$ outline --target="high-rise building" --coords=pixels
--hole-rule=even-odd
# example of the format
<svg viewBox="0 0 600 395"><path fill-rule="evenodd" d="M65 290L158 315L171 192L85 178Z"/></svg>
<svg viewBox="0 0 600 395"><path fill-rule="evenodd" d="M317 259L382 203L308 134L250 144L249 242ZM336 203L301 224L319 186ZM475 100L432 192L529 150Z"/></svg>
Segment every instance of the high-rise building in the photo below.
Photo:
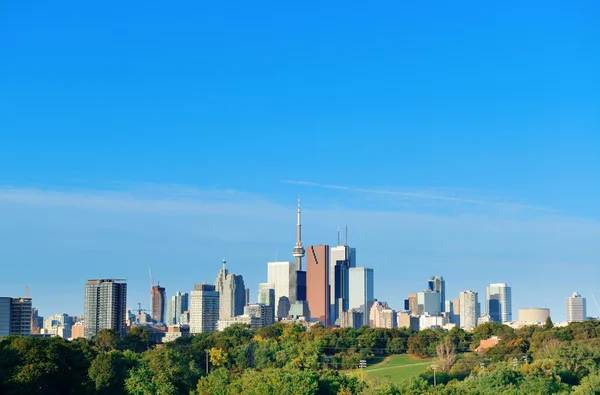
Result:
<svg viewBox="0 0 600 395"><path fill-rule="evenodd" d="M572 294L572 296L567 298L566 303L566 308L567 322L582 322L587 319L586 304L586 299L576 292Z"/></svg>
<svg viewBox="0 0 600 395"><path fill-rule="evenodd" d="M330 249L328 245L320 245L316 246L309 246L307 249L306 261L307 293L307 300L312 317L317 319L326 326L329 324L329 311L330 307L329 290L329 257Z"/></svg>
<svg viewBox="0 0 600 395"><path fill-rule="evenodd" d="M311 317L311 315L308 303L307 301L296 301L295 303L291 304L289 312L289 316L296 319L300 317L304 317L308 321Z"/></svg>
<svg viewBox="0 0 600 395"><path fill-rule="evenodd" d="M305 250L302 245L301 238L301 216L300 201L300 197L298 197L297 220L297 240L295 246L293 250L293 255L296 260L296 271L302 271L302 259L305 255Z"/></svg>
<svg viewBox="0 0 600 395"><path fill-rule="evenodd" d="M171 297L169 304L169 311L168 324L187 324L186 320L183 319L183 313L189 310L189 293L183 293L178 291L175 295Z"/></svg>
<svg viewBox="0 0 600 395"><path fill-rule="evenodd" d="M219 292L216 291L215 285L207 284L195 284L194 289L190 294L190 334L205 333L210 333L216 331L219 319L219 312L220 308L219 297Z"/></svg>
<svg viewBox="0 0 600 395"><path fill-rule="evenodd" d="M444 311L445 305L445 282L442 276L432 276L428 282L428 289L432 291L440 293L440 306L439 310L440 312Z"/></svg>
<svg viewBox="0 0 600 395"><path fill-rule="evenodd" d="M410 293L412 294L408 294L408 308L406 309L410 310L412 315L417 315L418 313L418 308L417 293Z"/></svg>
<svg viewBox="0 0 600 395"><path fill-rule="evenodd" d="M460 298L455 298L453 301L453 309L451 317L451 323L453 323L460 327L461 322L460 319ZM479 302L478 304L478 310L479 308Z"/></svg>
<svg viewBox="0 0 600 395"><path fill-rule="evenodd" d="M397 312L397 328L409 328L414 331L419 331L419 317L412 315L410 311L406 310L406 311Z"/></svg>
<svg viewBox="0 0 600 395"><path fill-rule="evenodd" d="M260 327L269 326L274 324L272 310L272 306L267 306L261 303L250 303L244 307L244 316L256 317L260 318Z"/></svg>
<svg viewBox="0 0 600 395"><path fill-rule="evenodd" d="M491 320L495 322L499 322L503 323L512 321L511 287L510 287L505 283L497 283L491 284L486 288L486 299L487 315L489 315Z"/></svg>
<svg viewBox="0 0 600 395"><path fill-rule="evenodd" d="M299 301L306 301L306 271L300 270L302 271L296 271L296 300Z"/></svg>
<svg viewBox="0 0 600 395"><path fill-rule="evenodd" d="M369 317L371 306L375 300L374 295L374 273L373 269L362 267L351 267L349 270L349 308L362 313L363 321L362 325L369 325Z"/></svg>
<svg viewBox="0 0 600 395"><path fill-rule="evenodd" d="M215 283L216 291L219 293L220 307L219 319L224 320L243 314L244 307L246 303L246 290L242 276L230 273L226 268L226 261L222 260L222 267L216 279Z"/></svg>
<svg viewBox="0 0 600 395"><path fill-rule="evenodd" d="M339 317L339 313L349 310L349 269L356 266L356 249L352 248L347 245L341 245L341 241L338 228L338 246L330 249L330 268L329 272L330 288L330 324L334 324Z"/></svg>
<svg viewBox="0 0 600 395"><path fill-rule="evenodd" d="M258 303L264 305L268 315L269 315L269 322L275 323L275 310L276 306L275 301L275 293L273 284L265 283L260 283L258 286ZM266 325L271 325L270 323Z"/></svg>
<svg viewBox="0 0 600 395"><path fill-rule="evenodd" d="M64 313L60 313L49 317L44 321L42 333L55 335L63 338L68 339L72 337L72 333L71 329L74 322L71 317Z"/></svg>
<svg viewBox="0 0 600 395"><path fill-rule="evenodd" d="M44 317L40 316L37 308L33 307L32 310L31 333L34 334L39 334L41 330L43 327Z"/></svg>
<svg viewBox="0 0 600 395"><path fill-rule="evenodd" d="M0 338L5 336L14 335L27 336L31 335L32 319L32 298L22 298L0 297Z"/></svg>
<svg viewBox="0 0 600 395"><path fill-rule="evenodd" d="M468 290L464 292L460 292L459 296L460 304L460 327L466 329L474 329L477 325L477 321L479 317L478 304L478 293Z"/></svg>
<svg viewBox="0 0 600 395"><path fill-rule="evenodd" d="M112 329L124 336L126 331L126 325L127 309L126 305L127 299L127 285L125 280L121 279L93 279L88 281L85 287L85 303L84 307L85 337L88 339L95 336L100 331L104 329Z"/></svg>
<svg viewBox="0 0 600 395"><path fill-rule="evenodd" d="M166 323L165 315L166 293L165 288L159 285L151 286L151 310L150 312L152 320L158 323Z"/></svg>
<svg viewBox="0 0 600 395"><path fill-rule="evenodd" d="M417 293L417 315L425 315L436 316L441 313L440 308L440 298L441 294L439 292L430 290L426 290Z"/></svg>
<svg viewBox="0 0 600 395"><path fill-rule="evenodd" d="M396 327L396 312L390 308L387 302L374 301L371 307L369 314L369 326L372 328L383 328L392 329Z"/></svg>
<svg viewBox="0 0 600 395"><path fill-rule="evenodd" d="M281 316L279 314L285 310L283 304L280 308L281 297L285 297L288 303L294 303L297 299L297 277L296 264L293 262L268 262L268 276L267 283L273 284L275 293L275 309L278 313L278 319L286 317L289 310L285 311L285 315Z"/></svg>

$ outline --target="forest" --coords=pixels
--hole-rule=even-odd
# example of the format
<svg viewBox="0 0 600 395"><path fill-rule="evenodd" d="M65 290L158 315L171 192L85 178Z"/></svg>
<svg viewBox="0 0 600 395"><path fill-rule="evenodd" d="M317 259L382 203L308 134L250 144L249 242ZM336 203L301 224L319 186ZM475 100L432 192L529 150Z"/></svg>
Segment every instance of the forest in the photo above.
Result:
<svg viewBox="0 0 600 395"><path fill-rule="evenodd" d="M333 329L315 327L308 331L299 325L279 324L254 330L242 325L234 325L221 332L196 335L165 344L152 344L147 330L134 326L122 339L115 331L103 330L95 338L67 341L57 337L46 339L13 336L0 339L0 394L145 394L175 395L204 394L467 394L600 394L600 324L593 320L557 328L549 320L544 326L528 326L515 330L497 323L482 324L470 333L460 329L412 331L408 329ZM373 380L362 374L358 366L362 359L372 363L386 356L406 353L416 358L434 358L436 362L435 383L433 371L429 367L419 375L395 385L387 380ZM501 340L496 346L481 352L474 351L480 341L497 335Z"/></svg>

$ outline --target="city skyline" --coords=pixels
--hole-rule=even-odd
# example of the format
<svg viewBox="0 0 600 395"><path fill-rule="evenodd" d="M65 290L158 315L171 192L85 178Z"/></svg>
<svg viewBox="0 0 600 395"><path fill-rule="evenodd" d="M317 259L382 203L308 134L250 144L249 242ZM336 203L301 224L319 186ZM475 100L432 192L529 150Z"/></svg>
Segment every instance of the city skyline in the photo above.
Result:
<svg viewBox="0 0 600 395"><path fill-rule="evenodd" d="M0 15L0 40L7 62L0 62L0 141L0 290L14 297L25 296L26 285L42 317L59 313L82 314L82 283L91 278L127 278L129 308L149 308L147 265L170 296L203 281L212 283L224 256L232 272L242 274L254 300L258 282L265 282L265 261L296 261L292 253L297 237L297 195L302 196L302 245L336 245L336 228L349 226L351 246L357 248L360 264L375 271L377 297L398 308L407 294L424 290L423 280L436 275L445 276L447 301L469 288L483 301L487 285L503 281L512 287L513 315L519 307L547 307L563 321L565 297L576 291L588 298L589 315L600 315L591 296L600 292L596 283L600 253L600 184L594 181L600 169L600 78L598 6L595 2L532 2L512 4L481 2L430 4L418 2L368 6L356 3L328 7L314 2L269 6L186 3L180 7L165 7L151 0L141 8L131 3L96 7L89 4L10 2Z"/></svg>

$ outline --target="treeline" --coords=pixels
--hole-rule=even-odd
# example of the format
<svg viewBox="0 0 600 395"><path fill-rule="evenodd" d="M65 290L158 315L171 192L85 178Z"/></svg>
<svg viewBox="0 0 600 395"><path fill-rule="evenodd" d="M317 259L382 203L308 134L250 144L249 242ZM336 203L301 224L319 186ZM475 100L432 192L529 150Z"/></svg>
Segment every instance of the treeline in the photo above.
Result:
<svg viewBox="0 0 600 395"><path fill-rule="evenodd" d="M573 393L586 394L600 388L600 325L590 321L555 329L550 321L543 327L527 327L517 330L495 323L483 324L470 333L459 329L411 331L407 329L327 329L319 326L307 332L302 326L278 324L252 331L245 325L234 325L221 332L197 335L160 346L151 343L146 330L134 326L123 339L115 331L103 330L93 340L79 339L69 342L59 338L8 337L0 340L0 394L253 394L469 394ZM358 372L357 366L363 358L371 363L391 354L409 353L419 358L436 358L435 386L434 373L430 368L420 376L397 385L385 381L373 381ZM479 341L494 335L502 339L498 345L481 353L473 352Z"/></svg>

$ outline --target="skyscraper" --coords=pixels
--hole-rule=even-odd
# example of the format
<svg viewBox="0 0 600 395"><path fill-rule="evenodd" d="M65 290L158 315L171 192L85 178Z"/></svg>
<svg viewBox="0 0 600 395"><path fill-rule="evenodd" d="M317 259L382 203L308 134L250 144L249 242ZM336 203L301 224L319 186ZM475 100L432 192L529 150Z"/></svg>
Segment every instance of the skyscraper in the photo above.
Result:
<svg viewBox="0 0 600 395"><path fill-rule="evenodd" d="M14 335L27 336L31 335L32 315L32 298L22 298L0 297L0 338L4 336Z"/></svg>
<svg viewBox="0 0 600 395"><path fill-rule="evenodd" d="M166 323L165 314L166 292L165 288L160 286L161 285L151 286L151 316L152 320L158 323Z"/></svg>
<svg viewBox="0 0 600 395"><path fill-rule="evenodd" d="M487 313L490 317L491 321L504 323L512 321L511 289L506 283L496 283L494 284L490 284L486 289L486 301Z"/></svg>
<svg viewBox="0 0 600 395"><path fill-rule="evenodd" d="M412 293L408 295L408 310L410 310L412 315L417 315L418 313L417 293Z"/></svg>
<svg viewBox="0 0 600 395"><path fill-rule="evenodd" d="M287 301L287 305L294 303L297 299L297 277L296 264L293 262L268 262L268 276L267 283L274 285L275 299L275 309L278 313L278 318L280 319L287 316L288 311L287 310L283 316L279 315L285 311L279 305L281 297L286 297Z"/></svg>
<svg viewBox="0 0 600 395"><path fill-rule="evenodd" d="M112 329L118 332L123 336L126 330L126 318L127 310L126 306L127 296L127 285L125 280L121 279L94 279L88 281L85 287L85 303L84 307L85 337L90 338L96 335L100 330L107 329Z"/></svg>
<svg viewBox="0 0 600 395"><path fill-rule="evenodd" d="M416 315L422 315L427 314L432 316L436 316L441 313L440 308L440 302L439 302L441 295L439 292L431 290L426 290L417 293L417 310Z"/></svg>
<svg viewBox="0 0 600 395"><path fill-rule="evenodd" d="M189 310L189 293L183 293L178 291L171 299L169 303L169 313L168 324L182 324L188 320L183 320L182 317L184 312Z"/></svg>
<svg viewBox="0 0 600 395"><path fill-rule="evenodd" d="M361 313L363 321L361 325L369 325L369 318L371 306L375 300L374 295L374 273L373 269L362 267L351 267L349 270L349 308Z"/></svg>
<svg viewBox="0 0 600 395"><path fill-rule="evenodd" d="M428 282L428 289L432 291L440 293L440 306L439 310L440 312L444 311L445 305L445 282L442 276L432 276Z"/></svg>
<svg viewBox="0 0 600 395"><path fill-rule="evenodd" d="M479 317L478 304L478 293L468 290L459 294L460 327L466 329L474 329L477 325L477 321Z"/></svg>
<svg viewBox="0 0 600 395"><path fill-rule="evenodd" d="M320 245L308 247L306 259L307 295L307 299L310 311L312 317L317 319L322 322L326 327L329 323L329 311L330 307L329 290L329 245Z"/></svg>
<svg viewBox="0 0 600 395"><path fill-rule="evenodd" d="M295 246L293 250L293 255L296 259L296 270L301 272L302 268L302 259L305 255L305 250L302 245L301 238L301 216L300 201L300 197L298 197L297 220L297 240Z"/></svg>
<svg viewBox="0 0 600 395"><path fill-rule="evenodd" d="M222 260L222 267L216 279L215 284L216 290L219 294L220 306L219 320L225 320L243 314L245 303L246 305L246 291L242 275L230 274L226 268L226 261Z"/></svg>
<svg viewBox="0 0 600 395"><path fill-rule="evenodd" d="M275 301L275 292L273 284L265 283L259 283L258 288L258 303L264 305L266 310L266 314L270 317L269 322L275 323L276 306Z"/></svg>
<svg viewBox="0 0 600 395"><path fill-rule="evenodd" d="M190 294L190 334L205 333L209 333L214 332L217 328L217 324L219 320L219 311L220 307L219 300L219 294L216 290L216 286L209 284L195 284L194 289Z"/></svg>
<svg viewBox="0 0 600 395"><path fill-rule="evenodd" d="M340 310L343 312L349 310L349 269L356 266L356 248L351 248L347 245L341 245L341 240L338 229L338 246L330 249L330 268L329 272L330 288L330 324L334 324L339 317Z"/></svg>
<svg viewBox="0 0 600 395"><path fill-rule="evenodd" d="M587 319L586 304L586 299L576 292L572 294L572 296L567 298L566 303L566 308L567 322L582 322Z"/></svg>

